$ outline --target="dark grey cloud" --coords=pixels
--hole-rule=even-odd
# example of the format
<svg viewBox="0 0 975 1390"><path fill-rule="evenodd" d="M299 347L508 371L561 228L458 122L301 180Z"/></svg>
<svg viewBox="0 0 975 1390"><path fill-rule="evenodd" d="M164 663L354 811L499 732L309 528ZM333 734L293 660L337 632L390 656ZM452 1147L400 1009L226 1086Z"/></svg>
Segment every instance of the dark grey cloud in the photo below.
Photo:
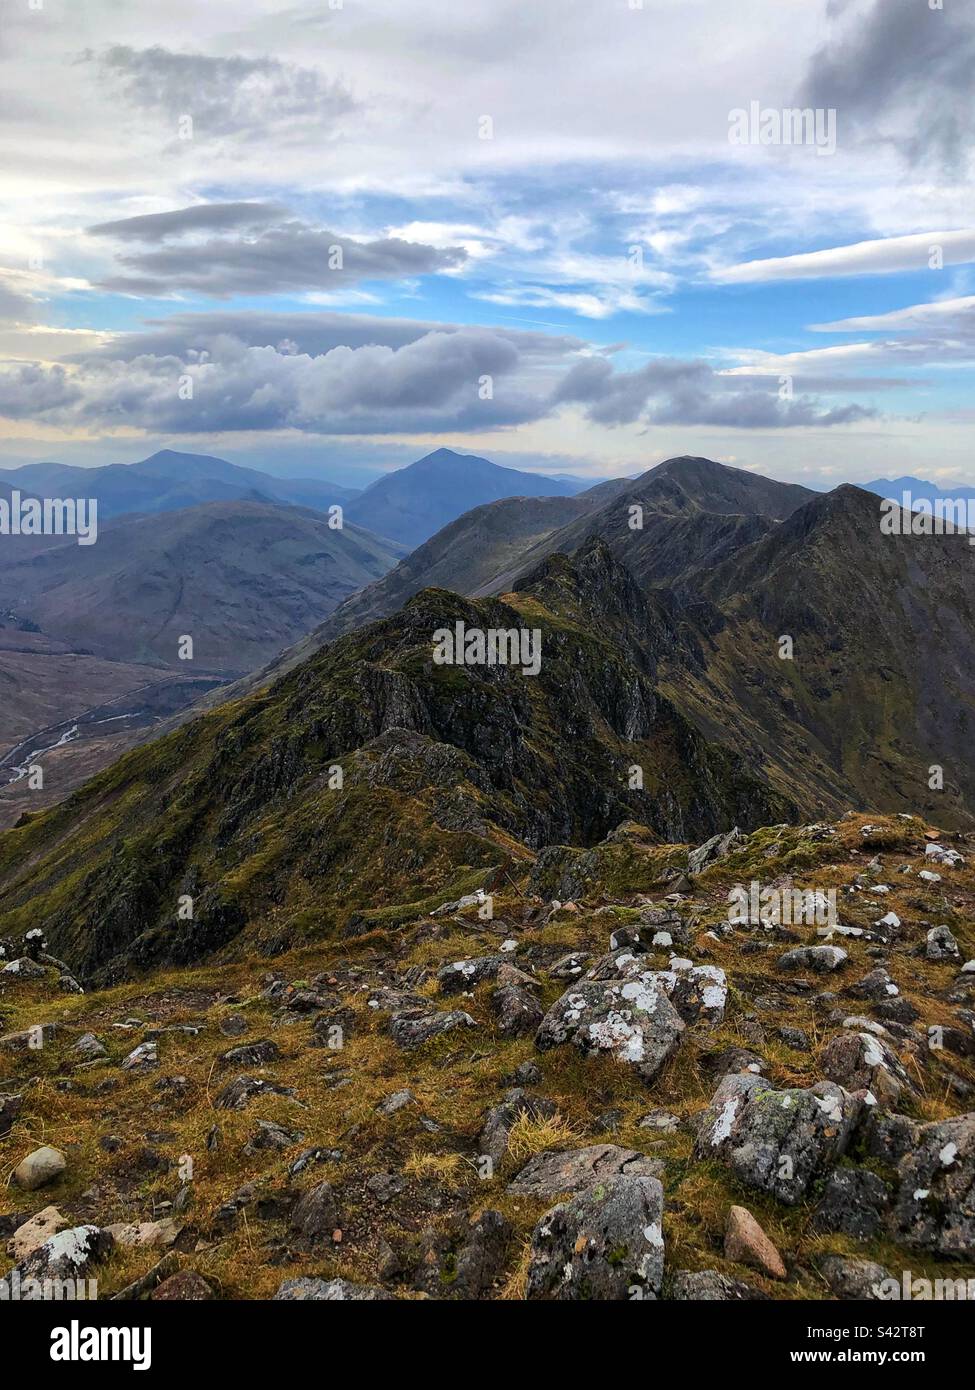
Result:
<svg viewBox="0 0 975 1390"><path fill-rule="evenodd" d="M329 133L359 105L347 88L315 68L288 63L272 57L218 56L174 51L158 45L142 49L118 45L99 52L88 51L83 57L96 64L100 75L132 107L160 117L173 124L186 115L192 118L195 137L275 137L277 142L306 138L310 127Z"/></svg>
<svg viewBox="0 0 975 1390"><path fill-rule="evenodd" d="M190 233L257 227L282 218L285 211L280 205L260 202L229 202L200 204L167 212L141 215L98 224L86 229L90 235L111 237L116 239L149 242L161 242Z"/></svg>
<svg viewBox="0 0 975 1390"><path fill-rule="evenodd" d="M398 349L433 333L449 335L469 331L465 326L435 321L321 310L262 312L258 310L218 310L172 314L163 319L148 319L144 330L122 335L97 350L97 356L128 360L141 355L172 356L184 361L196 361L202 353L217 351L223 339L231 339L248 347L269 347L287 354L321 355L340 347L352 349L376 346ZM585 346L584 340L575 336L493 326L489 330L494 337L515 346L521 360L534 364L559 363Z"/></svg>
<svg viewBox="0 0 975 1390"><path fill-rule="evenodd" d="M0 366L0 416L14 420L41 419L55 415L59 416L82 401L83 393L74 384L65 369L59 365L49 366L33 363L12 363Z"/></svg>
<svg viewBox="0 0 975 1390"><path fill-rule="evenodd" d="M975 69L975 30L970 7L947 0L943 9L932 9L925 0L871 0L867 6L835 6L845 17L830 40L812 55L798 105L836 108L841 132L852 132L863 140L893 141L912 164L932 162L953 169L963 168L969 157L975 126L975 107L972 102L972 74Z"/></svg>
<svg viewBox="0 0 975 1390"><path fill-rule="evenodd" d="M365 280L395 280L457 269L467 260L467 251L461 246L440 248L392 237L360 239L308 224L261 204L232 203L207 205L101 224L91 230L100 236L114 236L128 244L133 238L149 243L143 248L118 253L119 274L105 276L98 284L108 291L154 296L183 291L218 297L338 290ZM225 235L198 235L217 228L229 228Z"/></svg>
<svg viewBox="0 0 975 1390"><path fill-rule="evenodd" d="M310 435L378 435L485 431L541 420L568 404L581 405L593 421L610 426L637 422L753 428L850 423L871 413L854 404L825 410L813 396L779 402L774 377L740 379L719 375L705 362L657 359L634 371L616 371L606 356L581 357L579 340L532 331L397 321L341 314L249 314L230 311L223 314L183 314L74 357L65 368L0 372L0 411L53 424L99 428L125 426L173 436L293 430Z"/></svg>
<svg viewBox="0 0 975 1390"><path fill-rule="evenodd" d="M633 371L615 371L609 361L594 356L574 364L554 392L555 402L581 404L592 422L609 426L631 424L641 420L651 424L706 425L739 428L767 428L848 424L875 414L873 410L854 404L825 409L809 395L780 400L777 378L721 376L706 362L658 358Z"/></svg>
<svg viewBox="0 0 975 1390"><path fill-rule="evenodd" d="M69 380L63 372L27 381L13 372L0 387L0 399L39 419L62 424L123 425L176 434L294 429L323 434L423 433L434 431L487 429L535 420L551 409L544 393L528 388L525 364L513 337L485 328L458 328L449 332L431 331L395 349L384 345L338 346L314 356L285 349L251 346L231 337L216 339L207 353L161 356L145 352L128 358L97 353L75 362ZM493 398L483 400L478 389L484 377L492 378Z"/></svg>

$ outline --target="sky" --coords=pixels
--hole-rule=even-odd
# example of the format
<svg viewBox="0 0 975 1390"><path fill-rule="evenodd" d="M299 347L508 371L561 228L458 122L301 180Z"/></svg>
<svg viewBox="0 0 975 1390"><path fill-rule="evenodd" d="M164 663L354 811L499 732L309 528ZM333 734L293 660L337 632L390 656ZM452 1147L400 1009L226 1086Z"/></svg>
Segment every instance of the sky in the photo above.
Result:
<svg viewBox="0 0 975 1390"><path fill-rule="evenodd" d="M542 472L598 478L635 474L675 454L694 454L816 487L903 475L974 483L975 211L973 200L975 5L967 0L486 0L192 0L0 0L0 465L46 458L87 465L132 461L162 447L209 453L275 471L361 482L443 445Z"/></svg>

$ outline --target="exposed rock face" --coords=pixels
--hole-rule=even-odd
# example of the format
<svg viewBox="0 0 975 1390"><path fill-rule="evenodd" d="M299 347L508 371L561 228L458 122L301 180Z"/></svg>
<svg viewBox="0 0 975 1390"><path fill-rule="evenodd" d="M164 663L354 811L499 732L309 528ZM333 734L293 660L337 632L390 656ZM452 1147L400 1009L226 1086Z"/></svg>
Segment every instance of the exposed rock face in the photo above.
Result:
<svg viewBox="0 0 975 1390"><path fill-rule="evenodd" d="M660 1182L651 1177L617 1176L549 1210L538 1223L533 1234L527 1286L528 1299L583 1300L624 1300L636 1297L656 1298L661 1288L664 1267L663 1192Z"/></svg>
<svg viewBox="0 0 975 1390"><path fill-rule="evenodd" d="M844 1153L861 1111L861 1101L834 1084L826 1081L806 1090L775 1090L762 1078L744 1073L725 1076L702 1118L695 1149L698 1158L717 1158L729 1166L741 1182L792 1206L803 1199L816 1179L830 1170Z"/></svg>
<svg viewBox="0 0 975 1390"><path fill-rule="evenodd" d="M52 946L87 988L155 968L197 962L229 946L283 947L292 937L288 924L314 909L339 929L351 927L357 914L438 894L456 902L464 895L448 891L459 869L492 871L513 852L526 862L542 846L579 846L583 855L628 819L677 844L793 816L795 810L736 750L711 741L660 692L646 640L679 646L677 627L656 601L648 597L599 541L573 559L553 558L519 591L517 605L530 604L545 654L534 677L510 665L435 665L431 637L438 630L517 631L526 625L521 607L495 599L472 600L431 588L414 596L400 613L343 637L268 689L181 728L178 743L148 747L111 806L86 787L53 839L38 822L25 860L0 872L0 889L17 876L17 909L29 895L44 917ZM265 875L240 877L257 839L269 848L283 824L287 832ZM193 919L172 923L172 905L185 890L189 845L196 878ZM346 779L342 796L320 805L321 779L340 758ZM623 748L646 768L642 788L619 775ZM59 891L65 876L84 866L84 890L67 896ZM624 861L630 846L612 845ZM380 852L387 872L375 873Z"/></svg>

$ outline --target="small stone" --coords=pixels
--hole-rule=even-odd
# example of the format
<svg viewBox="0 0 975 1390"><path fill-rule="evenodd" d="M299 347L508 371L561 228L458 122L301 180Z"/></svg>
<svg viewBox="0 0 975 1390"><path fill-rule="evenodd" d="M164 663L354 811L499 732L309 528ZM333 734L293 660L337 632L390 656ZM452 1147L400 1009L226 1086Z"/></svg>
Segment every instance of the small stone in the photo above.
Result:
<svg viewBox="0 0 975 1390"><path fill-rule="evenodd" d="M379 1287L353 1284L343 1279L324 1280L319 1278L305 1277L283 1281L271 1301L370 1301L389 1300L393 1296Z"/></svg>
<svg viewBox="0 0 975 1390"><path fill-rule="evenodd" d="M519 1064L513 1075L516 1084L520 1086L537 1085L542 1079L542 1070L533 1060Z"/></svg>
<svg viewBox="0 0 975 1390"><path fill-rule="evenodd" d="M65 1229L51 1236L34 1250L15 1268L22 1282L31 1279L42 1280L46 1278L79 1278L86 1275L90 1267L104 1259L114 1247L114 1241L110 1232L89 1224Z"/></svg>
<svg viewBox="0 0 975 1390"><path fill-rule="evenodd" d="M938 926L929 930L926 939L925 954L928 959L933 961L956 960L960 959L960 952L957 941L947 926Z"/></svg>
<svg viewBox="0 0 975 1390"><path fill-rule="evenodd" d="M70 1050L70 1054L89 1061L106 1057L108 1054L107 1050L95 1034L91 1032L87 1032L80 1038Z"/></svg>
<svg viewBox="0 0 975 1390"><path fill-rule="evenodd" d="M23 1098L22 1094L0 1093L0 1137L5 1136L10 1130L14 1122L20 1113L22 1106Z"/></svg>
<svg viewBox="0 0 975 1390"><path fill-rule="evenodd" d="M653 1110L639 1120L639 1127L665 1133L670 1133L676 1131L680 1123L679 1117L664 1110Z"/></svg>
<svg viewBox="0 0 975 1390"><path fill-rule="evenodd" d="M122 1069L132 1071L143 1071L152 1069L158 1065L158 1053L156 1044L152 1042L146 1042L136 1047L122 1062Z"/></svg>
<svg viewBox="0 0 975 1390"><path fill-rule="evenodd" d="M724 1241L724 1254L731 1262L747 1264L757 1268L770 1278L780 1280L786 1278L786 1268L776 1247L763 1230L753 1215L745 1208L732 1205L727 1220Z"/></svg>
<svg viewBox="0 0 975 1390"><path fill-rule="evenodd" d="M768 1295L748 1284L713 1270L696 1272L678 1271L674 1278L671 1293L672 1299L680 1301L760 1301L768 1299Z"/></svg>
<svg viewBox="0 0 975 1390"><path fill-rule="evenodd" d="M125 1224L121 1223L106 1228L111 1234L117 1244L126 1247L151 1248L165 1248L174 1244L183 1228L182 1223L168 1217L158 1221Z"/></svg>
<svg viewBox="0 0 975 1390"><path fill-rule="evenodd" d="M182 1270L165 1280L151 1293L150 1298L154 1301L209 1301L215 1297L212 1288L202 1276L191 1270Z"/></svg>
<svg viewBox="0 0 975 1390"><path fill-rule="evenodd" d="M334 1190L328 1182L322 1182L305 1193L297 1204L291 1218L291 1228L310 1241L318 1241L330 1236L340 1224L338 1205Z"/></svg>
<svg viewBox="0 0 975 1390"><path fill-rule="evenodd" d="M848 958L848 953L840 947L830 946L808 946L798 948L785 952L777 962L779 969L786 970L807 969L817 973L827 973L838 969Z"/></svg>
<svg viewBox="0 0 975 1390"><path fill-rule="evenodd" d="M17 1229L7 1245L7 1253L18 1263L52 1236L69 1227L69 1222L54 1205L42 1209Z"/></svg>
<svg viewBox="0 0 975 1390"><path fill-rule="evenodd" d="M505 1037L518 1037L535 1033L544 1018L544 1010L534 995L529 989L515 985L507 985L497 989L492 996L492 1007L498 1018L498 1031Z"/></svg>
<svg viewBox="0 0 975 1390"><path fill-rule="evenodd" d="M882 1285L893 1278L889 1270L870 1260L827 1255L819 1264L819 1269L831 1292L837 1297L844 1300L878 1300L884 1297Z"/></svg>
<svg viewBox="0 0 975 1390"><path fill-rule="evenodd" d="M281 1056L280 1049L272 1040L262 1039L229 1050L220 1056L219 1060L225 1066L256 1067L280 1060Z"/></svg>
<svg viewBox="0 0 975 1390"><path fill-rule="evenodd" d="M14 1170L13 1177L18 1186L26 1190L35 1190L57 1179L65 1170L67 1166L66 1158L60 1151L49 1146L43 1146L24 1158Z"/></svg>
<svg viewBox="0 0 975 1390"><path fill-rule="evenodd" d="M402 1109L415 1103L415 1097L410 1089L403 1089L393 1093L378 1104L376 1108L378 1112L388 1117L393 1115Z"/></svg>
<svg viewBox="0 0 975 1390"><path fill-rule="evenodd" d="M46 970L28 957L22 957L11 961L3 967L0 973L6 977L5 983L12 979L23 981L42 979L46 976Z"/></svg>
<svg viewBox="0 0 975 1390"><path fill-rule="evenodd" d="M436 1037L459 1028L476 1028L475 1020L465 1011L435 1011L412 1009L394 1016L390 1025L390 1034L396 1044L405 1050L414 1050Z"/></svg>

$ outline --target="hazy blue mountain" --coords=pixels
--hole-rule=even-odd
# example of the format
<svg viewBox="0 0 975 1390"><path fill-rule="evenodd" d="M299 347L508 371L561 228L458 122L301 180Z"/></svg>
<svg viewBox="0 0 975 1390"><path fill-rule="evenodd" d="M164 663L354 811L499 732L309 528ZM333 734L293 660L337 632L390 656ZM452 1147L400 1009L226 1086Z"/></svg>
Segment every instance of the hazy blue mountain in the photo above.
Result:
<svg viewBox="0 0 975 1390"><path fill-rule="evenodd" d="M962 499L975 498L975 487L960 485L952 485L944 489L936 484L910 475L906 475L893 479L879 479L859 485L865 490L902 503L904 493L909 493L912 498L934 501L940 498L951 499Z"/></svg>
<svg viewBox="0 0 975 1390"><path fill-rule="evenodd" d="M572 496L585 485L502 467L483 458L443 448L437 450L405 468L389 474L371 484L346 508L349 520L410 547L418 546L458 517L477 506L511 497Z"/></svg>
<svg viewBox="0 0 975 1390"><path fill-rule="evenodd" d="M163 450L133 464L113 464L92 468L53 462L31 463L16 469L0 470L0 488L16 488L27 494L48 496L97 498L101 520L125 514L166 512L215 501L268 501L325 510L332 504L345 504L357 495L355 491L324 480L279 478L211 456Z"/></svg>

